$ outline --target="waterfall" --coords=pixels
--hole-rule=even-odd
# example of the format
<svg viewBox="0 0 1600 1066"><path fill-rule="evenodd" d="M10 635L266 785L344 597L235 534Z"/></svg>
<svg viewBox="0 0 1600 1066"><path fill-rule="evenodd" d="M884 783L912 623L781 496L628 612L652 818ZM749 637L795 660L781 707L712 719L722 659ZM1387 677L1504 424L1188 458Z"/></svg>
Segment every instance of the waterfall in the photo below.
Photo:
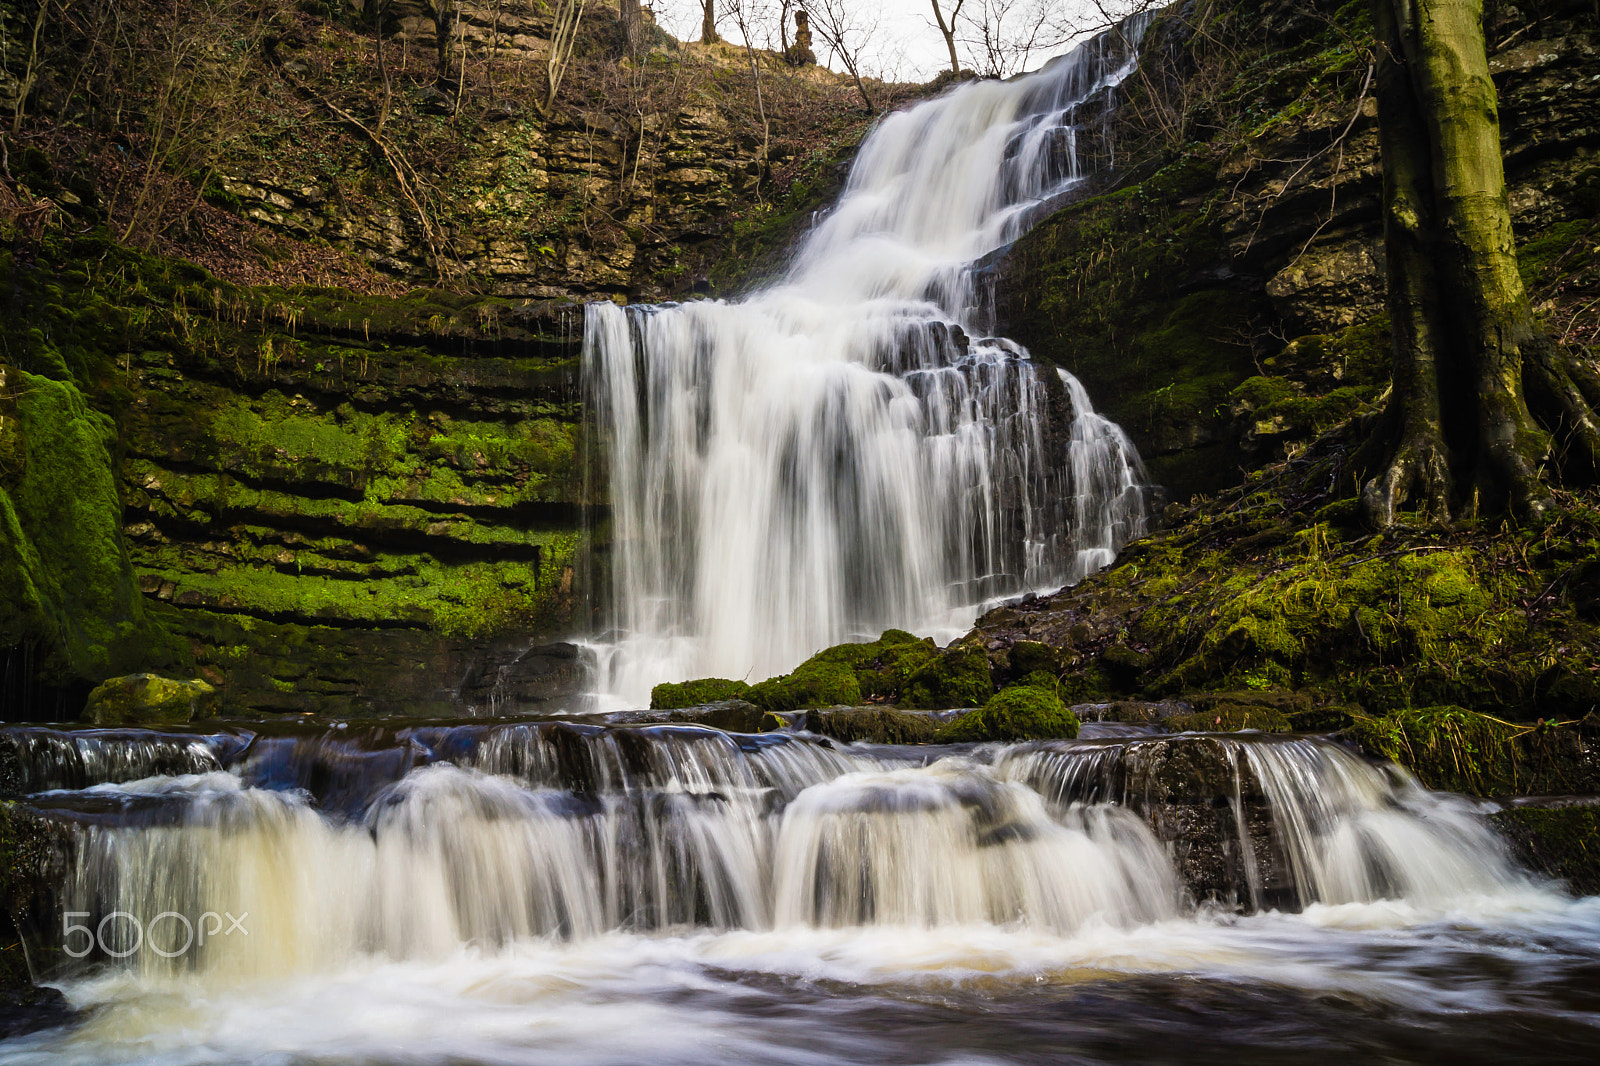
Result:
<svg viewBox="0 0 1600 1066"><path fill-rule="evenodd" d="M437 960L472 944L486 951L529 940L579 942L617 934L991 926L1069 935L1088 927L1128 929L1177 918L1208 901L1253 910L1394 899L1434 907L1527 887L1466 801L1424 792L1395 768L1376 768L1324 738L1186 736L948 748L845 748L805 733L738 735L698 726L610 726L544 721L384 728L316 727L289 735L255 736L224 754L225 768L33 794L25 801L70 833L59 907L100 932L96 952L82 962L68 957L60 914L36 916L35 959L47 972L71 973L94 961L155 975L192 972L239 978L336 970L362 957ZM248 915L248 934L195 942L193 924L206 915Z"/></svg>
<svg viewBox="0 0 1600 1066"><path fill-rule="evenodd" d="M1144 476L1135 450L1118 427L1094 413L1084 390L1070 375L1037 365L1016 343L991 335L993 313L976 263L1017 238L1039 211L1084 181L1094 166L1078 142L1089 139L1106 94L1134 67L1133 45L1149 19L1139 17L1025 78L971 83L883 119L864 142L837 205L812 229L781 281L742 300L628 308L592 303L586 315L584 354L587 396L603 444L612 510L612 636L604 643L602 688L637 703L655 682L705 676L760 679L784 671L822 647L894 626L949 635L965 629L979 605L1023 590L1066 585L1107 564L1118 548L1145 528Z"/></svg>

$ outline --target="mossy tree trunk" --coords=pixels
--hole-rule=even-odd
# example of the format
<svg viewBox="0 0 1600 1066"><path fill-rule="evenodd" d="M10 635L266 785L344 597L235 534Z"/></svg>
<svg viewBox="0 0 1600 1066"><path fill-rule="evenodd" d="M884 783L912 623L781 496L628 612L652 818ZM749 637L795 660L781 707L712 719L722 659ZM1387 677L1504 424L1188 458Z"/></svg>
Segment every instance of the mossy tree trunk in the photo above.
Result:
<svg viewBox="0 0 1600 1066"><path fill-rule="evenodd" d="M1489 75L1480 0L1371 0L1380 53L1377 78L1383 168L1388 299L1394 338L1394 387L1382 423L1356 464L1372 475L1362 487L1363 512L1376 524L1390 525L1401 510L1414 510L1438 521L1501 510L1535 512L1543 508L1545 466L1554 462L1567 475L1589 480L1600 467L1600 429L1593 412L1600 399L1600 379L1582 361L1559 349L1535 318L1518 270L1503 170L1495 89Z"/></svg>

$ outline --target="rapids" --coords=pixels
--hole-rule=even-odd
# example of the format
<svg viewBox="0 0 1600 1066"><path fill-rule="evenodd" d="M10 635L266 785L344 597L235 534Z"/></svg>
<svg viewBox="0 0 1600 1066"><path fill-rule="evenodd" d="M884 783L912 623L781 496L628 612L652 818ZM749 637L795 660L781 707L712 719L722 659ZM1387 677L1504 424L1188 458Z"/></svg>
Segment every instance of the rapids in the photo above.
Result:
<svg viewBox="0 0 1600 1066"><path fill-rule="evenodd" d="M21 801L61 831L62 898L27 931L31 962L89 1011L79 1027L0 1043L0 1063L796 1062L1173 1061L1171 1040L1196 1039L1183 1061L1279 1062L1283 1040L1315 1053L1379 1055L1406 1062L1420 1039L1455 1061L1508 1061L1525 1048L1499 1025L1534 1034L1540 1062L1591 1046L1600 1016L1600 909L1516 870L1472 802L1423 791L1398 768L1371 764L1325 738L1243 735L1152 736L958 747L845 746L800 731L746 736L689 725L615 724L593 720L339 724L152 734L134 730L0 729L0 780L44 787ZM1233 884L1224 894L1195 863L1206 842L1192 814L1225 828L1213 859ZM188 752L188 771L136 778L139 751ZM239 917L242 929L196 943L184 927L207 913ZM98 932L94 952L74 951L69 922Z"/></svg>
<svg viewBox="0 0 1600 1066"><path fill-rule="evenodd" d="M1105 565L1145 524L1145 477L1135 449L1117 426L1094 413L1084 389L1067 373L1036 365L1017 344L993 335L982 260L1018 237L1039 210L1081 184L1107 152L1080 150L1079 137L1095 140L1110 92L1133 68L1133 43L1147 20L1137 18L1027 77L973 83L883 119L863 143L838 204L815 225L781 280L741 300L627 308L599 302L588 307L584 351L586 390L603 447L612 512L612 633L601 641L601 688L636 704L660 681L709 676L758 679L781 673L822 647L893 626L949 635L966 630L978 605L1024 590L1068 584Z"/></svg>

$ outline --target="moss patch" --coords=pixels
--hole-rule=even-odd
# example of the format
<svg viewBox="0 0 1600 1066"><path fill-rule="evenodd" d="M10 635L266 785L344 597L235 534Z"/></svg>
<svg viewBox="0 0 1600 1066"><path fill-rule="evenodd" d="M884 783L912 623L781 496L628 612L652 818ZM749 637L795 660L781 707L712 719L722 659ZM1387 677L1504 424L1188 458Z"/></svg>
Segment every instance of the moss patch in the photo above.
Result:
<svg viewBox="0 0 1600 1066"><path fill-rule="evenodd" d="M947 742L1006 741L1076 737L1080 724L1077 718L1050 689L1033 685L1020 685L1005 689L994 695L980 708L962 715L939 732L939 739Z"/></svg>
<svg viewBox="0 0 1600 1066"><path fill-rule="evenodd" d="M651 693L651 709L678 709L744 698L751 688L743 681L710 678L676 683L665 683L654 686Z"/></svg>

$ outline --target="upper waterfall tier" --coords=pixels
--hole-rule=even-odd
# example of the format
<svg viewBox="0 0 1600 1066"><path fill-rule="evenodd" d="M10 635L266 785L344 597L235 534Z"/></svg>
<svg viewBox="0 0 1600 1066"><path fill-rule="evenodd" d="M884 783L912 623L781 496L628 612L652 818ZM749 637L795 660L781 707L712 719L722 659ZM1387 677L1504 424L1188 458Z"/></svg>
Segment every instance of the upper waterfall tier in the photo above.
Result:
<svg viewBox="0 0 1600 1066"><path fill-rule="evenodd" d="M743 300L628 309L592 304L586 317L585 364L589 400L603 440L614 515L613 620L617 630L601 687L638 702L655 682L705 675L768 677L824 646L891 625L948 633L965 628L977 604L1026 589L1066 584L1105 564L1144 524L1143 472L1121 429L1096 415L1075 379L1034 364L1017 344L980 335L990 327L973 263L1017 236L1034 209L1082 180L1090 168L1078 142L1094 134L1081 115L1103 115L1102 94L1128 74L1142 22L1132 20L1027 78L969 84L883 120L864 143L840 202L811 232L782 282Z"/></svg>

